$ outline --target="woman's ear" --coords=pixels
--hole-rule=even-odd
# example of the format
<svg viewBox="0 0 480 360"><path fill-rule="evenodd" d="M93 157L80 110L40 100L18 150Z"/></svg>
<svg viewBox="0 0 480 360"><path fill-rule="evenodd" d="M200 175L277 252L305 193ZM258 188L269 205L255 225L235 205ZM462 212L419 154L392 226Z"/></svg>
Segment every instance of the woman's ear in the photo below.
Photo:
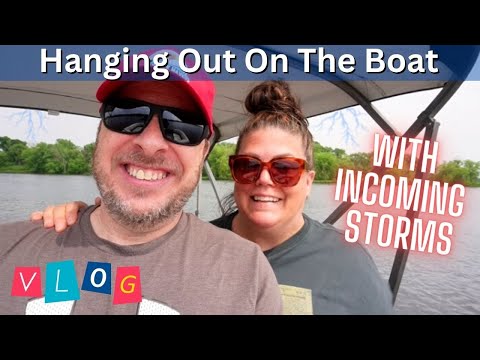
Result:
<svg viewBox="0 0 480 360"><path fill-rule="evenodd" d="M311 171L308 171L307 175L308 183L310 186L313 182L315 177L316 172L314 170L310 170Z"/></svg>
<svg viewBox="0 0 480 360"><path fill-rule="evenodd" d="M314 170L311 170L307 172L306 181L307 189L307 197L309 196L314 179L316 174Z"/></svg>

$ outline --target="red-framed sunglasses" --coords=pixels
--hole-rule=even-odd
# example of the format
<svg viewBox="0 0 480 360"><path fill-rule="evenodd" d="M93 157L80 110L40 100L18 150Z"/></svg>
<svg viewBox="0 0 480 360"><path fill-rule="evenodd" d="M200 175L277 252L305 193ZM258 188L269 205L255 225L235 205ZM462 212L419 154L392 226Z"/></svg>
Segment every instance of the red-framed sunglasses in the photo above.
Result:
<svg viewBox="0 0 480 360"><path fill-rule="evenodd" d="M285 187L291 187L296 185L299 181L302 174L305 169L306 160L292 157L275 158L267 162L264 162L257 158L252 156L242 155L233 155L229 157L229 164L232 176L237 183L244 184L252 184L256 182L260 176L262 171L266 167L273 182L277 185Z"/></svg>

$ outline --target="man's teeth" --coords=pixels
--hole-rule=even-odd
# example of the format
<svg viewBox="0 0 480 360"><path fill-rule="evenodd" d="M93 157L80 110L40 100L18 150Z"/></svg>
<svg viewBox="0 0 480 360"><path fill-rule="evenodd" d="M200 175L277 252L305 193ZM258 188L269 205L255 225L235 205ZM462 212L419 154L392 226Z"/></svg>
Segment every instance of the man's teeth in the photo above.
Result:
<svg viewBox="0 0 480 360"><path fill-rule="evenodd" d="M255 201L268 202L277 202L281 199L277 198L268 196L253 196L253 200Z"/></svg>
<svg viewBox="0 0 480 360"><path fill-rule="evenodd" d="M133 167L128 167L127 171L128 171L129 175L136 178L137 179L142 180L153 181L160 180L164 179L167 175L167 173L162 171L155 171L147 169L147 170L137 168Z"/></svg>

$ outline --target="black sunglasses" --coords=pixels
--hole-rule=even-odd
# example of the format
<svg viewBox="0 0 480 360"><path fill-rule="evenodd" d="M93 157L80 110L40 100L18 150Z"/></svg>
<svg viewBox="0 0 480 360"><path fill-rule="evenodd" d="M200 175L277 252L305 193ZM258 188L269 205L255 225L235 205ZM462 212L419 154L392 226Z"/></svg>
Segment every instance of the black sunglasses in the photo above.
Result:
<svg viewBox="0 0 480 360"><path fill-rule="evenodd" d="M106 101L102 106L100 110L100 116L106 128L115 132L132 135L138 135L146 128L155 114L158 114L160 128L163 136L166 140L179 145L193 146L197 145L210 136L210 129L201 115L174 108L156 105L140 101L128 99L112 99Z"/></svg>

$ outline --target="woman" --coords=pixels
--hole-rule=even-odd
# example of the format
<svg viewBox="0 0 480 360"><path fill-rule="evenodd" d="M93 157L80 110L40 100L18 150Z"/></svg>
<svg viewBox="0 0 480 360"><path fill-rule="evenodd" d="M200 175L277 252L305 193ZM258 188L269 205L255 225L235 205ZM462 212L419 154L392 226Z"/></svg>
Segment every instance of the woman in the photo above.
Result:
<svg viewBox="0 0 480 360"><path fill-rule="evenodd" d="M287 83L280 81L267 81L255 87L246 97L245 106L251 115L239 136L235 154L228 159L232 175L235 182L234 191L227 214L220 218L212 221L214 225L231 230L243 237L258 244L263 250L274 270L283 293L284 314L389 314L393 312L391 292L386 282L379 274L374 262L366 250L358 243L347 243L342 233L332 226L321 223L302 213L315 176L313 160L313 138L298 103L291 93ZM32 214L32 220L44 218L45 227L55 226L57 231L62 231L76 220L78 210L87 205L81 202L46 208L45 212Z"/></svg>

